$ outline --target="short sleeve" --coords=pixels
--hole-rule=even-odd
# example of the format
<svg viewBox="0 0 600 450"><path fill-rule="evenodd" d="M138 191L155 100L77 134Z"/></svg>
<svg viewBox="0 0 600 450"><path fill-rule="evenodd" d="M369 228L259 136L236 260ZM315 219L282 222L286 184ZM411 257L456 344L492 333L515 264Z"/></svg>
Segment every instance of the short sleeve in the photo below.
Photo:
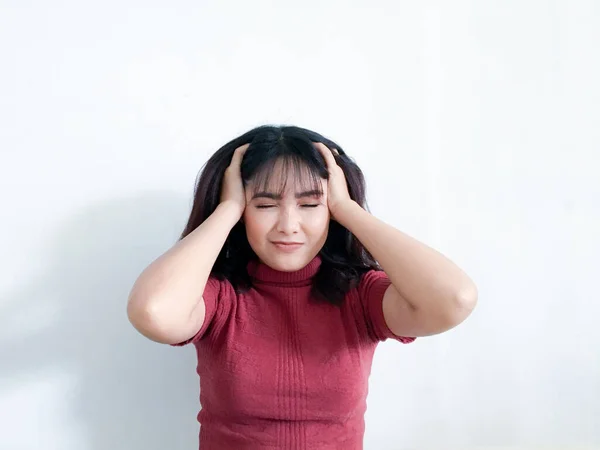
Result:
<svg viewBox="0 0 600 450"><path fill-rule="evenodd" d="M203 298L205 305L205 317L202 326L194 336L180 343L174 344L172 346L184 346L191 343L195 343L207 336L212 330L221 328L227 318L236 294L231 284L226 280L220 280L211 276L207 281L203 294Z"/></svg>
<svg viewBox="0 0 600 450"><path fill-rule="evenodd" d="M387 288L392 284L385 272L377 270L371 270L362 276L361 280L357 288L358 299L361 307L361 312L364 316L368 333L371 338L376 341L384 341L389 338L404 343L410 343L414 341L415 337L397 336L388 327L383 314L383 298Z"/></svg>

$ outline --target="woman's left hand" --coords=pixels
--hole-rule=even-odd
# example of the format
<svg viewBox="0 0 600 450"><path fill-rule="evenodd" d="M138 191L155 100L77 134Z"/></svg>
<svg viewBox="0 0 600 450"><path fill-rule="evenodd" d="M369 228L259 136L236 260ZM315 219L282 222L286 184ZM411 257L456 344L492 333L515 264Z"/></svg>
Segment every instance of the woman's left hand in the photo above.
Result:
<svg viewBox="0 0 600 450"><path fill-rule="evenodd" d="M337 150L329 148L321 142L315 142L314 145L320 151L326 162L329 175L327 194L327 201L330 212L334 219L339 221L340 217L340 211L344 208L355 203L350 197L345 176L343 171L334 158L333 153L338 154Z"/></svg>

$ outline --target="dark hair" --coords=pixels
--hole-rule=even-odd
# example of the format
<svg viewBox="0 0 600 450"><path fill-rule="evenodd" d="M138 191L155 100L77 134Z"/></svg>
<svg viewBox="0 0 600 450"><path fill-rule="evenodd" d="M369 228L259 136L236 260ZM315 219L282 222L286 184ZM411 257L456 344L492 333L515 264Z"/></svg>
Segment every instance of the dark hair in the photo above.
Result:
<svg viewBox="0 0 600 450"><path fill-rule="evenodd" d="M289 173L290 167L297 172L303 171L304 176L300 178L306 180L306 173L312 184L309 189L321 190L320 178L325 179L329 177L325 161L313 143L321 142L331 149L336 149L339 155L333 155L344 172L351 198L367 210L364 175L360 169L336 143L310 130L292 126L276 126L266 125L252 129L221 147L206 163L201 170L196 183L193 206L188 222L181 236L181 240L195 229L214 212L220 201L222 180L236 148L245 144L250 144L241 163L241 172L245 187L249 181L253 181L254 189L260 190L267 186L273 167L278 160L285 163L284 173ZM320 268L314 279L313 293L316 297L334 304L341 304L346 293L356 285L364 273L372 269L380 270L378 264L360 242L344 227L334 220L330 220L327 240L319 253L322 260ZM248 243L244 225L240 220L232 229L212 268L211 275L221 279L228 279L238 292L251 286L251 279L247 271L248 261L259 259Z"/></svg>

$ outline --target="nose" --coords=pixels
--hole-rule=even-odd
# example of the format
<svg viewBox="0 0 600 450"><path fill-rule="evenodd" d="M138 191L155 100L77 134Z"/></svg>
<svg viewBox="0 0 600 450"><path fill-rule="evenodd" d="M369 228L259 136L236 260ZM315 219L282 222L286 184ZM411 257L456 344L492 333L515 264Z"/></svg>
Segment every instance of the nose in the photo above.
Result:
<svg viewBox="0 0 600 450"><path fill-rule="evenodd" d="M298 232L300 227L300 218L295 208L281 208L280 213L278 217L277 227L277 231L281 233L288 234L293 234Z"/></svg>

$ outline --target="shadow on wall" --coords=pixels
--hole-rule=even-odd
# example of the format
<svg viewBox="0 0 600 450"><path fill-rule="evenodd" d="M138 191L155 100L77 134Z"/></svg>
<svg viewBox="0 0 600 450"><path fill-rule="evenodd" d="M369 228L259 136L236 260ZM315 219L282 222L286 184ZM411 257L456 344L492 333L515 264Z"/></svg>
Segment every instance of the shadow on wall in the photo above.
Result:
<svg viewBox="0 0 600 450"><path fill-rule="evenodd" d="M48 325L32 334L5 340L0 344L0 379L17 381L26 378L41 378L49 372L67 373L76 377L76 383L58 408L73 415L66 418L83 431L86 447L93 450L158 450L196 447L198 442L198 427L196 416L199 406L197 376L195 372L195 355L191 348L176 349L149 341L138 333L129 323L126 313L127 296L137 276L154 259L173 245L183 228L189 212L188 200L173 193L152 193L133 198L118 199L88 207L62 225L57 234L50 238L48 251L39 256L44 272L9 297L0 311L2 322L9 325L38 311L52 311L52 317L47 317ZM50 444L40 435L39 449ZM39 418L33 415L32 428Z"/></svg>

